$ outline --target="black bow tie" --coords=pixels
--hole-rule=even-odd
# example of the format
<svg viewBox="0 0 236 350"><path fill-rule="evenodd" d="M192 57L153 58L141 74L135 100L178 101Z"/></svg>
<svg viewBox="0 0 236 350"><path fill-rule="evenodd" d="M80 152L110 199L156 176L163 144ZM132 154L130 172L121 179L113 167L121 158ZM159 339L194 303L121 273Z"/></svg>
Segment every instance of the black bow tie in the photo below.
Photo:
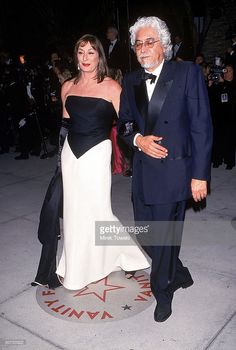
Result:
<svg viewBox="0 0 236 350"><path fill-rule="evenodd" d="M157 77L156 75L149 73L148 73L144 71L142 75L142 79L146 80L151 79L151 83L150 81L151 84L154 83Z"/></svg>

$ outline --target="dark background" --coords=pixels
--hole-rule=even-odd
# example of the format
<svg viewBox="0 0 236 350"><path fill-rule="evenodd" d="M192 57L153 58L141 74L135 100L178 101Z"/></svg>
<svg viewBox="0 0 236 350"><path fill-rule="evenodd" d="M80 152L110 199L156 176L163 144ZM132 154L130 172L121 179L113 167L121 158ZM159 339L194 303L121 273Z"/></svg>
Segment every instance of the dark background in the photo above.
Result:
<svg viewBox="0 0 236 350"><path fill-rule="evenodd" d="M68 0L61 3L57 0L37 0L12 2L8 0L0 0L0 49L5 49L16 55L23 53L33 56L45 56L54 49L62 49L72 53L74 44L81 35L87 33L92 33L98 36L101 40L105 39L105 35L106 27L111 24L118 26L121 38L124 42L128 42L128 27L140 16L156 15L166 21L172 34L180 33L184 35L187 41L194 41L192 28L194 16L203 14L205 10L205 1L191 1L167 0L163 1L137 0L120 0L72 1Z"/></svg>

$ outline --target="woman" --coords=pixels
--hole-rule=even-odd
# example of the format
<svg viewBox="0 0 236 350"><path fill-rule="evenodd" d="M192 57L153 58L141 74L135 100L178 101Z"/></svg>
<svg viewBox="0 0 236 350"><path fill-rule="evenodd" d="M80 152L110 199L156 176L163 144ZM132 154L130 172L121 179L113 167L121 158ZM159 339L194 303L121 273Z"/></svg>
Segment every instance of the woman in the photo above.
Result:
<svg viewBox="0 0 236 350"><path fill-rule="evenodd" d="M137 245L122 246L114 245L95 245L95 223L99 221L118 221L112 212L110 196L111 186L111 156L112 146L109 137L113 122L114 112L118 113L121 88L119 84L108 76L108 70L104 53L101 43L95 36L87 34L79 39L75 46L75 61L78 66L78 77L64 83L61 94L63 106L63 116L70 119L70 129L62 150L63 206L63 218L64 246L59 265L56 271L65 288L72 290L80 289L92 282L102 279L113 271L121 269L128 271L149 268L149 263Z"/></svg>

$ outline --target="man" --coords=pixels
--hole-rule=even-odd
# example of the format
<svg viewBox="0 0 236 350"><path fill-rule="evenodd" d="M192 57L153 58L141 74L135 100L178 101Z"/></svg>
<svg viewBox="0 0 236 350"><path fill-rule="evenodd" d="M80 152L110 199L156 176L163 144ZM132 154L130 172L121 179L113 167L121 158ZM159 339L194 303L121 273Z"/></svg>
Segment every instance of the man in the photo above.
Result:
<svg viewBox="0 0 236 350"><path fill-rule="evenodd" d="M112 26L108 27L106 32L107 44L105 48L106 57L107 59L108 67L115 70L120 69L123 75L126 71L127 66L126 68L125 50L124 46L121 42L118 37L118 31L116 27Z"/></svg>
<svg viewBox="0 0 236 350"><path fill-rule="evenodd" d="M114 78L121 73L120 81L123 77L127 69L127 66L125 56L126 51L124 46L121 42L118 37L118 32L117 28L113 26L109 26L106 33L107 41L108 45L105 49L107 61L111 76ZM122 153L126 166L126 168L123 173L124 176L131 177L132 175L132 160L133 152L132 148L128 147L126 143L118 137L117 140L117 145L119 149Z"/></svg>
<svg viewBox="0 0 236 350"><path fill-rule="evenodd" d="M153 224L148 234L136 235L143 247L152 259L151 277L151 289L158 303L154 312L154 319L158 322L164 322L171 314L171 304L174 292L181 287L186 288L193 284L192 278L187 268L183 266L179 258L180 245L185 212L186 200L191 197L197 202L205 198L207 194L207 181L210 177L212 134L212 126L207 92L203 76L199 66L191 62L182 62L170 61L172 54L172 48L169 31L165 23L157 17L142 17L130 28L131 42L142 69L129 73L124 77L120 106L120 117L118 121L118 132L128 144L135 148L133 164L132 193L135 221L148 221Z"/></svg>
<svg viewBox="0 0 236 350"><path fill-rule="evenodd" d="M177 34L174 38L173 55L173 60L181 61L182 60L193 60L193 48L184 41L182 36L178 35Z"/></svg>

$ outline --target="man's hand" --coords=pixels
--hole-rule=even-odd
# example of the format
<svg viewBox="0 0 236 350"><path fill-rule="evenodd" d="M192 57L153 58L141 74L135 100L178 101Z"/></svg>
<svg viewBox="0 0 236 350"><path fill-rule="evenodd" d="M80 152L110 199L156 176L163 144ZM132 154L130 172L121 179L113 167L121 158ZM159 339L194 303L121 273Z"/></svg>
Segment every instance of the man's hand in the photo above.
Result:
<svg viewBox="0 0 236 350"><path fill-rule="evenodd" d="M144 153L154 158L163 159L161 158L166 158L168 155L168 151L165 147L161 146L161 143L162 137L153 136L153 135L146 136L139 135L136 139L136 143L137 147L141 149Z"/></svg>
<svg viewBox="0 0 236 350"><path fill-rule="evenodd" d="M191 184L191 189L193 198L195 202L197 202L203 200L207 195L207 181L203 180L192 179Z"/></svg>

